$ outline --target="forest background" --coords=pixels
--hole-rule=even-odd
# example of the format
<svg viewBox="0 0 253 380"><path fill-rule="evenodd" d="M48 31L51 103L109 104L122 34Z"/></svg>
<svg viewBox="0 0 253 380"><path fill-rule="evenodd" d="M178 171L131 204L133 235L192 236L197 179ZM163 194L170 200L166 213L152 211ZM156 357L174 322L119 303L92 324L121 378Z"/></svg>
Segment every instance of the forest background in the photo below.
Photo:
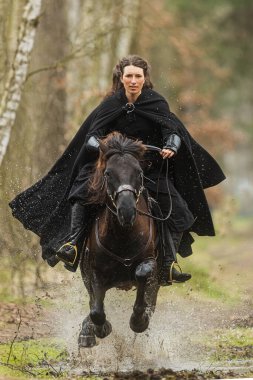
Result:
<svg viewBox="0 0 253 380"><path fill-rule="evenodd" d="M210 302L215 304L213 319L238 320L238 316L247 320L246 329L236 330L236 344L226 324L226 342L232 355L239 340L244 347L243 356L252 355L252 336L253 317L248 314L252 309L253 181L253 93L252 89L253 59L252 39L253 33L253 2L249 0L155 0L0 0L0 263L0 315L6 316L6 321L0 323L3 341L13 341L14 327L19 321L16 305L25 304L22 314L26 316L31 305L30 319L27 323L30 330L34 317L34 298L39 290L46 294L47 302L65 301L65 308L76 310L74 292L67 293L77 282L60 264L50 269L42 260L37 236L26 230L11 214L8 203L17 194L44 176L64 150L85 118L102 99L110 88L113 68L121 57L130 54L137 54L147 59L152 67L152 80L156 90L167 98L172 111L181 119L191 133L219 162L228 178L222 184L206 192L214 218L217 234L216 238L197 238L192 256L182 261L183 269L192 273L193 279L182 287L171 287L161 290L159 299L165 309L169 303L166 292L170 292L169 300L175 304L170 318L180 318L181 325L171 322L178 336L188 330L193 338L192 328L204 325L204 320L211 315ZM213 332L212 339L216 352L223 348L222 334L213 339ZM180 307L184 310L193 310L193 325L189 326L188 312L180 312ZM68 284L54 290L52 283ZM7 345L6 358L10 360L10 349ZM23 338L32 333L24 328ZM61 315L63 327L66 316ZM45 337L52 334L44 330ZM179 340L179 353L183 351ZM206 326L213 326L208 319Z"/></svg>
<svg viewBox="0 0 253 380"><path fill-rule="evenodd" d="M253 4L251 0L195 0L190 2L185 0L100 0L0 0L0 163L0 221L1 295L3 299L26 297L29 292L45 285L47 265L42 261L37 237L22 227L19 222L12 218L8 203L15 195L44 176L63 151L89 112L99 103L110 88L113 67L121 57L131 53L141 55L151 63L154 88L167 98L171 108L184 123L192 134L219 162L227 176L227 180L221 185L206 192L214 215L218 237L226 246L228 251L235 244L234 253L239 261L246 249L241 247L251 236L253 208L252 168L253 130L252 125L253 115L252 66ZM209 261L201 262L203 271L207 271ZM209 243L208 239L201 247L206 250ZM196 268L201 255L191 265ZM232 256L228 253L226 259L227 264ZM250 258L248 245L246 260Z"/></svg>

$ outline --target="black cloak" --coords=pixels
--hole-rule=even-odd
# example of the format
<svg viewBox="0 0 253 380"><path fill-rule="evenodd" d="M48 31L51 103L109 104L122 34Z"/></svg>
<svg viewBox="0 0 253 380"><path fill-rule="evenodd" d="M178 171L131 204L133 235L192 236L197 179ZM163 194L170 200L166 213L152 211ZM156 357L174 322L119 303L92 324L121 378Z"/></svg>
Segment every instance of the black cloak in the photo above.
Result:
<svg viewBox="0 0 253 380"><path fill-rule="evenodd" d="M57 161L47 175L32 186L15 197L10 203L13 215L28 229L40 236L40 243L42 247L42 257L52 266L56 264L55 257L55 252L64 242L70 231L71 205L67 198L72 185L80 169L86 164L93 159L87 150L84 142L87 136L94 134L98 130L115 119L122 113L127 112L129 109L122 99L122 89L113 95L106 98L86 119L63 154ZM213 186L221 182L225 177L220 167L210 154L193 139L179 119L170 111L167 101L158 93L150 89L144 89L134 104L136 113L170 129L171 133L177 133L181 138L182 144L175 158L175 187L187 203L189 208L196 219L190 230L200 235L215 235L212 219L203 189ZM183 243L179 252L183 257L191 253L189 246L190 240L188 235L188 239L183 239Z"/></svg>

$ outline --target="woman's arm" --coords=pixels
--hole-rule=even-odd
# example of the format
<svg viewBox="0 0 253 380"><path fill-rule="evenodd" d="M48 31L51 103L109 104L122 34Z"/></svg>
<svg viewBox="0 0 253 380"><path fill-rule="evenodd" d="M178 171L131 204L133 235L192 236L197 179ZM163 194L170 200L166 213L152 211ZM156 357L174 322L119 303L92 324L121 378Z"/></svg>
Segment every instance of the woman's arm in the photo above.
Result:
<svg viewBox="0 0 253 380"><path fill-rule="evenodd" d="M95 134L88 134L85 141L86 149L89 151L93 151L93 152L97 151L98 153L99 149L99 139L105 137L108 133L107 129L109 128L103 127L105 128L101 128L96 131Z"/></svg>
<svg viewBox="0 0 253 380"><path fill-rule="evenodd" d="M164 144L163 149L161 152L161 154L164 159L173 157L178 151L181 145L181 139L177 134L169 132L168 128L162 127L162 132L163 140Z"/></svg>

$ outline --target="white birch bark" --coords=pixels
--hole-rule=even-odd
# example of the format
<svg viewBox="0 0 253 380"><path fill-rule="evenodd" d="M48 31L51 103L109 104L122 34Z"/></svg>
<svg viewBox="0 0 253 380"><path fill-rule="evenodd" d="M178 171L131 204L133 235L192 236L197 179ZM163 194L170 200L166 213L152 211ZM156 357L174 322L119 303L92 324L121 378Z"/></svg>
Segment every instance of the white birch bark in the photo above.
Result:
<svg viewBox="0 0 253 380"><path fill-rule="evenodd" d="M5 83L5 87L1 101L0 108L0 166L2 162L7 149L13 124L15 120L18 107L20 103L22 93L22 89L27 76L29 61L33 46L38 20L40 13L42 0L28 0L24 8L18 39L18 44L11 69L10 69Z"/></svg>

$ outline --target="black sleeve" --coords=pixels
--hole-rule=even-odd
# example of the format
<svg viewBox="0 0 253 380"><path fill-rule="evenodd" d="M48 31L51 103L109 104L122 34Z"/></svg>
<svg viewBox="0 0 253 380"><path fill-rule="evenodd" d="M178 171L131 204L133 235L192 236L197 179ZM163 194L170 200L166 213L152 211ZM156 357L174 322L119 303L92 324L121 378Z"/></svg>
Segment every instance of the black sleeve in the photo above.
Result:
<svg viewBox="0 0 253 380"><path fill-rule="evenodd" d="M108 133L110 133L110 129L109 124L107 127L107 125L102 128L100 128L92 133L88 133L85 140L85 144L86 144L88 140L89 140L91 136L93 136L98 139L100 139L106 136L107 136Z"/></svg>
<svg viewBox="0 0 253 380"><path fill-rule="evenodd" d="M98 158L99 148L99 139L101 139L107 136L111 131L110 125L107 125L102 128L100 128L97 130L91 133L88 133L87 135L84 143L86 151L93 153L94 157Z"/></svg>
<svg viewBox="0 0 253 380"><path fill-rule="evenodd" d="M168 128L162 126L161 131L162 131L163 141L163 147L172 150L173 150L176 154L181 145L181 139L176 133L172 133Z"/></svg>

